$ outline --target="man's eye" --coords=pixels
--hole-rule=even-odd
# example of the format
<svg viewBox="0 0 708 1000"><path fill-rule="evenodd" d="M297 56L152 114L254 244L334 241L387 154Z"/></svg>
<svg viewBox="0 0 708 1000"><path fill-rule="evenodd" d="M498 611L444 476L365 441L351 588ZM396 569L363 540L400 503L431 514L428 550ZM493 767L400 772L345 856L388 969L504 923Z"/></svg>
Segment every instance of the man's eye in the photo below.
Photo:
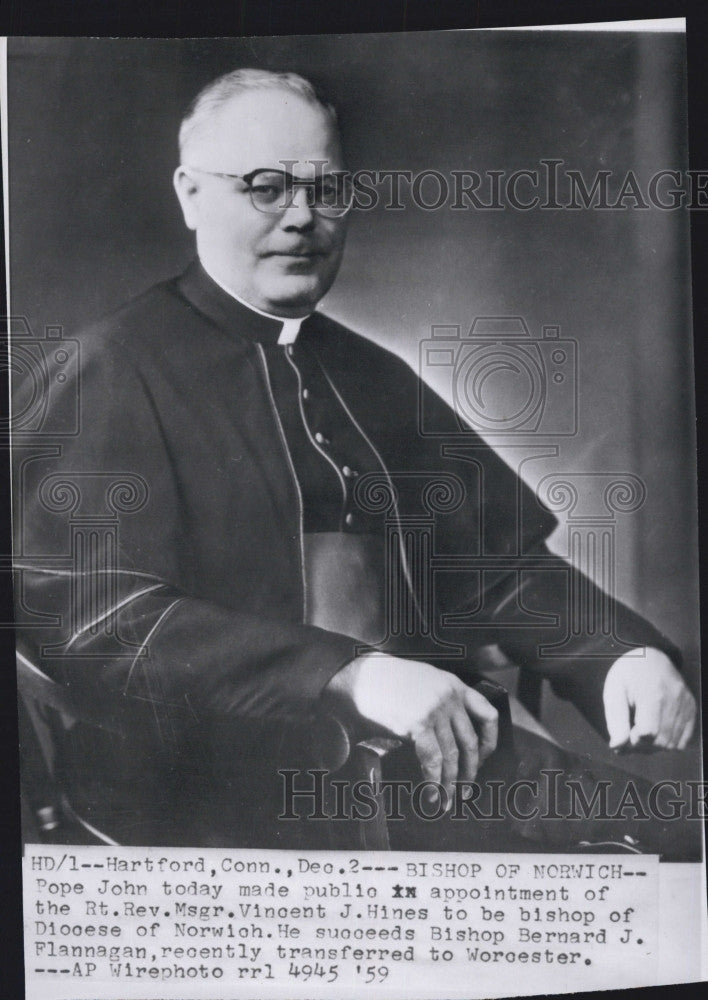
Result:
<svg viewBox="0 0 708 1000"><path fill-rule="evenodd" d="M252 191L261 196L266 197L276 197L282 193L282 187L266 184L258 184L252 186Z"/></svg>

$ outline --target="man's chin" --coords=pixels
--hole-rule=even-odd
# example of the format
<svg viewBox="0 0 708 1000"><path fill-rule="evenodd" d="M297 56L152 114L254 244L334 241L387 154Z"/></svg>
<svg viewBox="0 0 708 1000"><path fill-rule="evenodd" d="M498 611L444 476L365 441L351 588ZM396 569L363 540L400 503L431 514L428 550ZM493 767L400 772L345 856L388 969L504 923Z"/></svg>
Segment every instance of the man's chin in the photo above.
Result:
<svg viewBox="0 0 708 1000"><path fill-rule="evenodd" d="M270 312L276 315L287 315L291 316L304 315L312 311L325 293L326 289L320 280L313 276L285 276L276 282L271 282L267 289L262 289L262 301L267 304L262 307L266 312Z"/></svg>

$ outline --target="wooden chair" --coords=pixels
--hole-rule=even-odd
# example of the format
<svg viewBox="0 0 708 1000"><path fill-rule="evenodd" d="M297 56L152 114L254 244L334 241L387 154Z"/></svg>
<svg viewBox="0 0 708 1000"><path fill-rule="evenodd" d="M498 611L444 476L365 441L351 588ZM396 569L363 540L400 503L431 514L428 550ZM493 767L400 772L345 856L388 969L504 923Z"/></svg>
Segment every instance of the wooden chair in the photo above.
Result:
<svg viewBox="0 0 708 1000"><path fill-rule="evenodd" d="M24 799L23 822L30 830L23 830L24 839L29 840L27 834L45 842L102 843L115 846L115 841L78 815L74 810L64 788L61 757L58 746L61 728L68 729L80 721L109 732L118 733L118 723L110 715L87 704L81 704L67 687L54 681L44 673L21 651L17 650L16 656L18 681L22 794Z"/></svg>
<svg viewBox="0 0 708 1000"><path fill-rule="evenodd" d="M18 649L17 658L23 795L24 799L23 835L26 842L70 843L118 845L117 841L81 816L72 805L61 747L63 736L79 723L102 730L117 737L124 736L125 721L114 712L84 701L66 686L51 679L24 653ZM329 715L323 722L322 759L318 764L340 780L353 782L359 780L370 781L375 788L382 779L387 758L403 746L401 740L383 738L355 739L339 718ZM344 849L389 850L389 832L382 798L375 817L368 821L349 824L332 824L330 847ZM496 706L500 714L500 759L513 755L513 734L508 698L504 689L491 680L483 679L474 686Z"/></svg>

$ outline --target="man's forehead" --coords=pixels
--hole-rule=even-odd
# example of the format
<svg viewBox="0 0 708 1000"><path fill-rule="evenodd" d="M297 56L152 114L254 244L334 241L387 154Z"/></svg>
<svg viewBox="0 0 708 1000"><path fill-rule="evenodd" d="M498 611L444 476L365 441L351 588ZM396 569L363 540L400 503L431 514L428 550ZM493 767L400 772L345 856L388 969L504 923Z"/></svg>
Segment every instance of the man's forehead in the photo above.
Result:
<svg viewBox="0 0 708 1000"><path fill-rule="evenodd" d="M198 166L229 172L246 172L261 166L275 167L284 162L296 162L295 172L305 175L314 171L310 161L327 161L323 169L339 169L343 166L337 128L332 118L324 108L284 89L263 89L248 91L235 95L214 112L194 136L190 159L199 158Z"/></svg>

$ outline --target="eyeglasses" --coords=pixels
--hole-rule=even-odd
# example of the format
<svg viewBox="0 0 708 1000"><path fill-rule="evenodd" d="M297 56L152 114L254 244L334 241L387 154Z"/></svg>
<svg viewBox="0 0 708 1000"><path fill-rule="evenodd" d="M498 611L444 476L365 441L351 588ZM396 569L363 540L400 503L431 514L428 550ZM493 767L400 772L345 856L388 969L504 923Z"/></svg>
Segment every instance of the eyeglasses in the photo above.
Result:
<svg viewBox="0 0 708 1000"><path fill-rule="evenodd" d="M210 171L192 167L187 167L195 172L228 179L240 179L247 185L252 204L258 211L268 214L280 214L289 209L299 188L304 188L307 193L307 206L325 218L338 218L343 216L351 209L354 198L354 185L349 174L344 172L328 173L312 179L298 178L286 171L259 168L245 175Z"/></svg>

